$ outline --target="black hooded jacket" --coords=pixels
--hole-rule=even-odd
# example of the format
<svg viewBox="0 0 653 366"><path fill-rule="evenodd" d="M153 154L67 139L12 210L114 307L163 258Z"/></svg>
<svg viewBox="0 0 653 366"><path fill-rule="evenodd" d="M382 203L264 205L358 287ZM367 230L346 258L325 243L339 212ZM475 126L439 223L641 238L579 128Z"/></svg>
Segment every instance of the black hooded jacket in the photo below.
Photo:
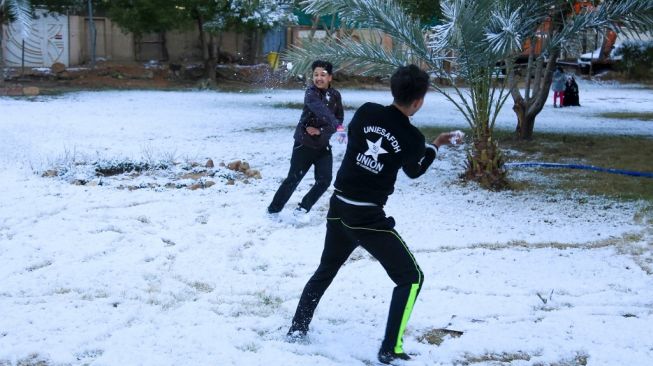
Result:
<svg viewBox="0 0 653 366"><path fill-rule="evenodd" d="M348 142L346 151L334 185L336 192L346 198L358 201L376 204L381 206L385 205L389 195L393 193L397 175L400 168L409 177L414 179L424 174L435 158L437 150L435 146L426 143L424 135L414 126L410 122L409 118L393 105L385 106L374 103L366 103L357 110L348 128Z"/></svg>
<svg viewBox="0 0 653 366"><path fill-rule="evenodd" d="M312 84L305 92L304 105L301 117L295 131L294 137L295 141L305 146L316 149L321 149L328 146L330 138L336 131L337 126L343 123L344 115L340 93L335 89L330 87L324 90L319 88ZM317 128L321 131L320 135L314 136L309 135L306 131L308 126Z"/></svg>

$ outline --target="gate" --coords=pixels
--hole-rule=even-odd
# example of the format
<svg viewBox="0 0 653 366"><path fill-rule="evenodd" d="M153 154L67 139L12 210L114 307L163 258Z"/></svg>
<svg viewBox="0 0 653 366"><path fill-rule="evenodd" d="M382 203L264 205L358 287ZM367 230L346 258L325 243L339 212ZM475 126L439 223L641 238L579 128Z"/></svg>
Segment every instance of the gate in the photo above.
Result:
<svg viewBox="0 0 653 366"><path fill-rule="evenodd" d="M37 13L37 18L33 22L28 37L24 38L19 26L14 22L3 27L3 41L5 65L15 67L20 67L24 62L24 66L29 67L48 67L57 62L62 63L67 66L69 65L69 32L68 17L64 15L46 15L43 13Z"/></svg>

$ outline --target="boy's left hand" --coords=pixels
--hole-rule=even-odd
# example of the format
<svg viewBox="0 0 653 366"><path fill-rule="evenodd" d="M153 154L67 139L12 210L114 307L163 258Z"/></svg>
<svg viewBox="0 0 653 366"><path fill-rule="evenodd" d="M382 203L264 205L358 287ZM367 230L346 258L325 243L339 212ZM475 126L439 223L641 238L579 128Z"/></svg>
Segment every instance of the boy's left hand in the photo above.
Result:
<svg viewBox="0 0 653 366"><path fill-rule="evenodd" d="M337 140L340 144L348 142L347 141L347 134L343 125L338 125L336 130Z"/></svg>

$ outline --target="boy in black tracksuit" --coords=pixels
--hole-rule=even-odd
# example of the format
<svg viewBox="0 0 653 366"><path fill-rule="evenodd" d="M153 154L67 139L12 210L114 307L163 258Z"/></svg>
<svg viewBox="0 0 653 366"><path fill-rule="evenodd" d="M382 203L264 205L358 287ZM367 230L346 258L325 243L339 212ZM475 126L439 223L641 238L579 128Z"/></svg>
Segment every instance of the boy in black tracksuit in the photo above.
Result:
<svg viewBox="0 0 653 366"><path fill-rule="evenodd" d="M381 362L388 363L393 360L410 358L403 350L402 337L414 304L423 282L423 273L406 244L394 229L395 219L386 216L383 207L393 190L398 171L402 169L410 178L416 178L424 174L435 158L438 146L451 143L453 133L442 133L430 144L425 144L425 138L419 130L410 123L409 117L421 108L428 85L428 75L413 65L398 68L391 78L391 86L394 102L389 107L368 102L358 109L349 126L347 150L336 178L334 194L330 200L324 249L319 266L304 288L288 334L291 339L305 336L314 313L320 299L334 278L339 269L358 245L363 247L379 261L396 285L392 296L385 335L378 356Z"/></svg>
<svg viewBox="0 0 653 366"><path fill-rule="evenodd" d="M340 93L330 86L332 79L332 64L326 61L319 60L312 63L313 77L313 84L306 90L303 111L295 131L293 149L290 168L287 176L278 189L268 209L268 213L276 213L281 211L304 176L313 164L314 168L315 183L296 208L307 213L319 198L328 188L332 179L332 158L331 147L329 143L330 138L336 131L337 127L343 123L344 115Z"/></svg>

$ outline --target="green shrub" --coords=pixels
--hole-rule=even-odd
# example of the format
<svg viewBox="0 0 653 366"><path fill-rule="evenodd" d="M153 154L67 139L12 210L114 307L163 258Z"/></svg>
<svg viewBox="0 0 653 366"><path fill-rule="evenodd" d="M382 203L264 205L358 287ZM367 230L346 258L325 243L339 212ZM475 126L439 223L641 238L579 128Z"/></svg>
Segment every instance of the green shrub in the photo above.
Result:
<svg viewBox="0 0 653 366"><path fill-rule="evenodd" d="M653 74L653 41L642 41L635 40L624 42L620 48L614 54L618 56L622 56L622 60L619 64L619 69L624 72L627 78L636 79L644 78L649 79Z"/></svg>

